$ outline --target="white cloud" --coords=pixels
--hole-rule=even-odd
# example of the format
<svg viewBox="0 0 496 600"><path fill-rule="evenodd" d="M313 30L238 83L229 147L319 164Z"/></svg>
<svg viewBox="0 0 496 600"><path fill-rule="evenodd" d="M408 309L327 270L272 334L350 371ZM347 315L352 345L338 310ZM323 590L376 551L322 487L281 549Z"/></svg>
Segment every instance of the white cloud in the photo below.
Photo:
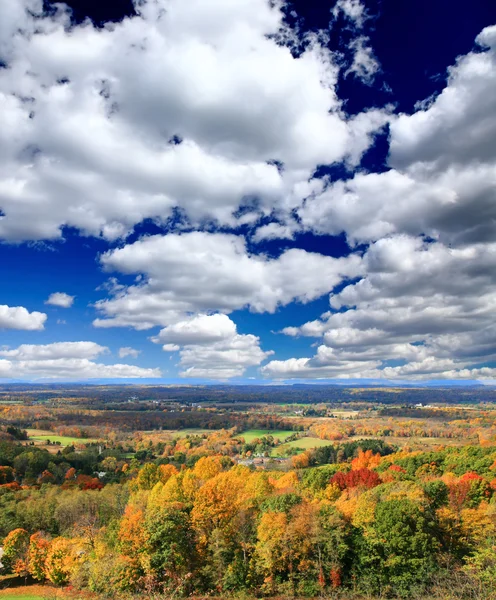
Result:
<svg viewBox="0 0 496 600"><path fill-rule="evenodd" d="M369 18L364 4L359 0L338 0L332 10L332 14L335 19L339 17L340 14L343 14L345 18L352 22L355 27L362 28L365 22Z"/></svg>
<svg viewBox="0 0 496 600"><path fill-rule="evenodd" d="M165 222L179 206L194 225L210 219L231 227L243 219L232 214L241 206L253 203L256 215L269 215L274 210L295 207L303 200L295 191L308 181L317 165L338 162L367 145L353 135L335 89L339 69L331 52L318 41L318 36L308 37L305 50L296 58L288 46L295 36L283 23L282 5L264 0L190 0L150 0L138 3L139 15L103 29L88 23L72 26L62 4L54 15L40 17L41 2L32 0L2 2L2 43L0 54L10 68L0 70L0 197L1 201L0 238L13 241L58 238L64 225L75 227L85 234L117 239L146 217ZM363 18L356 2L347 0L341 9L357 21ZM181 138L182 144L169 144L169 140ZM277 160L284 167L280 172L273 162Z"/></svg>
<svg viewBox="0 0 496 600"><path fill-rule="evenodd" d="M163 350L169 352L179 351L180 360L178 365L183 369L180 373L181 377L200 378L227 379L243 375L247 367L257 366L273 353L261 351L259 338L253 335L238 335L236 326L227 315L219 314L208 315L200 314L169 326L161 331L158 336L152 338L155 343L165 343Z"/></svg>
<svg viewBox="0 0 496 600"><path fill-rule="evenodd" d="M39 312L29 312L24 306L12 307L5 305L0 305L0 329L14 329L30 331L40 330L44 330L44 324L47 319L47 315Z"/></svg>
<svg viewBox="0 0 496 600"><path fill-rule="evenodd" d="M75 296L71 296L65 293L59 292L55 292L57 293L52 293L46 301L45 304L65 308L69 308L73 305Z"/></svg>
<svg viewBox="0 0 496 600"><path fill-rule="evenodd" d="M108 352L108 348L92 342L64 342L45 345L22 345L14 349L1 349L0 354L0 376L6 378L19 378L34 379L47 378L60 380L67 379L122 378L156 378L161 376L160 369L144 368L121 364L112 364L108 365L94 362L95 358Z"/></svg>
<svg viewBox="0 0 496 600"><path fill-rule="evenodd" d="M266 375L281 377L356 377L396 379L449 378L455 372L463 373L476 372L478 364L496 359L496 329L493 316L496 305L496 244L482 244L461 248L449 248L438 242L424 242L419 238L402 235L380 240L371 246L364 257L363 264L366 275L359 281L347 286L340 292L330 297L331 311L318 320L296 327L285 328L282 333L291 336L307 336L323 339L315 357L271 362L263 369ZM396 367L387 365L390 360L404 362ZM480 376L491 377L484 371L478 371Z"/></svg>
<svg viewBox="0 0 496 600"><path fill-rule="evenodd" d="M113 279L108 296L97 303L96 327L130 326L138 329L163 328L154 339L168 352L178 352L182 376L227 379L261 364L268 356L256 336L239 334L228 314L240 309L271 313L294 301L305 303L330 293L330 312L299 327L285 327L283 334L317 338L315 356L268 363L262 371L272 377L494 378L494 369L480 366L496 359L496 331L494 325L496 274L496 26L485 28L477 38L478 49L460 57L450 69L443 93L418 103L414 113L392 116L393 107L365 111L349 118L337 93L338 60L314 34L298 57L291 50L296 34L283 25L282 3L263 0L150 0L139 3L140 15L99 30L90 23L71 27L63 6L52 16L41 16L41 0L0 1L0 58L10 68L0 69L0 239L11 241L57 238L66 224L85 234L116 240L148 217L164 225L178 207L184 223L205 231L151 236L103 253L101 263L106 271L138 278L132 286ZM159 376L159 370L94 362L107 349L97 344L77 342L1 350L0 373L45 377ZM251 253L243 236L211 232L218 226L246 226L253 242L275 239L294 240L297 233L346 235L350 244L367 244L340 260L294 248L275 258ZM331 13L345 22L351 35L352 62L347 72L369 83L380 68L363 29L369 15L360 0L338 0ZM389 171L371 174L356 168L377 134L390 124ZM40 331L48 317L22 308L4 306L0 308L0 327ZM348 181L312 177L316 167L338 162L355 171ZM69 307L74 298L58 291L46 303ZM120 356L136 356L134 348L120 348Z"/></svg>
<svg viewBox="0 0 496 600"><path fill-rule="evenodd" d="M180 352L180 366L184 369L179 373L183 377L226 379L242 376L247 368L251 366L259 366L272 352L265 352L259 347L260 339L253 335L241 335L237 334L230 339L207 346L192 345L184 347Z"/></svg>
<svg viewBox="0 0 496 600"><path fill-rule="evenodd" d="M380 69L380 65L376 57L372 48L369 44L370 40L367 36L360 36L352 41L349 47L353 54L353 61L345 73L345 76L352 74L366 84L371 85L374 81L375 76Z"/></svg>
<svg viewBox="0 0 496 600"><path fill-rule="evenodd" d="M175 344L164 344L162 347L162 349L166 352L175 352L180 350L180 346L179 346Z"/></svg>
<svg viewBox="0 0 496 600"><path fill-rule="evenodd" d="M450 70L446 87L439 95L419 104L414 115L403 114L391 121L390 170L382 174L357 173L351 180L330 183L325 190L309 199L299 212L304 228L323 233L346 233L350 242L371 242L363 260L364 276L330 297L331 311L321 318L298 327L287 327L282 332L290 336L303 335L322 339L314 357L271 362L263 368L266 375L280 377L353 377L399 379L438 379L475 378L494 379L494 368L480 366L496 360L496 329L493 322L496 305L496 205L494 201L496 176L496 26L485 28L477 39L480 49L459 58Z"/></svg>
<svg viewBox="0 0 496 600"><path fill-rule="evenodd" d="M425 234L449 244L459 245L490 241L496 238L496 204L494 200L494 188L496 184L496 100L496 25L483 30L477 39L483 49L460 57L455 65L449 69L449 77L445 89L424 108L411 115L403 114L391 120L390 165L394 168L384 173L358 173L350 180L331 183L321 194L309 199L299 213L304 227L315 232L337 234L345 231L351 242L371 242L392 233Z"/></svg>
<svg viewBox="0 0 496 600"><path fill-rule="evenodd" d="M141 352L140 350L135 349L131 347L121 347L118 353L120 358L124 358L128 356L130 356L134 358L137 358Z"/></svg>
<svg viewBox="0 0 496 600"><path fill-rule="evenodd" d="M294 228L290 226L286 225L282 225L278 223L273 222L258 228L253 236L253 241L260 242L265 240L278 239L293 239L294 235Z"/></svg>
<svg viewBox="0 0 496 600"><path fill-rule="evenodd" d="M187 320L173 324L162 330L153 340L157 343L161 343L174 345L209 345L216 342L231 338L236 334L236 327L229 317L223 314L219 314L209 315L199 314Z"/></svg>
<svg viewBox="0 0 496 600"><path fill-rule="evenodd" d="M129 287L116 286L112 298L100 301L95 305L105 318L96 320L94 324L98 327L127 326L144 329L157 325L170 325L184 320L188 313L230 312L247 307L254 312L273 312L279 307L295 300L305 303L323 295L347 278L357 276L361 271L361 259L357 255L338 259L296 249L287 250L278 259L270 259L263 255L248 254L244 237L217 233L194 232L180 235L152 236L104 254L101 259L104 268L126 274L144 274L145 280Z"/></svg>
<svg viewBox="0 0 496 600"><path fill-rule="evenodd" d="M29 361L32 360L48 360L64 358L93 359L99 355L108 352L108 348L99 345L93 342L62 342L43 345L38 345L24 344L15 349L9 350L0 350L0 356L6 357L17 360Z"/></svg>

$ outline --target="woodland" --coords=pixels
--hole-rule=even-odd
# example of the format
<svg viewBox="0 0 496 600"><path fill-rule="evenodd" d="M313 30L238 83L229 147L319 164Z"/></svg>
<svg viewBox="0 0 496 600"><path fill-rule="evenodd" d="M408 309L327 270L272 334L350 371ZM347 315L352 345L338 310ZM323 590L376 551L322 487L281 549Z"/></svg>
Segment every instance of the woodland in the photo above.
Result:
<svg viewBox="0 0 496 600"><path fill-rule="evenodd" d="M0 402L0 589L28 589L35 584L49 596L55 589L69 598L275 598L452 598L471 599L496 598L496 406L486 399L420 403L408 399L397 403L364 400L359 390L338 403L333 393L317 402L248 399L238 402L203 401L142 395L119 389L120 401L95 409L95 395L45 391L41 393L10 392Z"/></svg>

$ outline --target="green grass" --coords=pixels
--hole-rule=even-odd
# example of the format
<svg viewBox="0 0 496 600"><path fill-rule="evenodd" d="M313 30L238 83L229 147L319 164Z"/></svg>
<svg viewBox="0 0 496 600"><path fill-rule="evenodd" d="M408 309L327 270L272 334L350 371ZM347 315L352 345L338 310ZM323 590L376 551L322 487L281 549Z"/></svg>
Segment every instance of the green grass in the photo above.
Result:
<svg viewBox="0 0 496 600"><path fill-rule="evenodd" d="M254 439L260 438L271 435L274 438L283 441L289 436L294 434L294 431L284 430L248 430L237 435L236 438L243 438L245 441L245 443L251 443Z"/></svg>
<svg viewBox="0 0 496 600"><path fill-rule="evenodd" d="M2 595L0 591L0 598L5 597L3 598L7 598L10 600L44 600L46 599L41 596L35 595L7 595Z"/></svg>
<svg viewBox="0 0 496 600"><path fill-rule="evenodd" d="M50 439L50 442L60 442L60 445L64 446L68 446L74 444L82 444L94 442L99 441L95 439L83 438L79 438L67 436L61 436L44 431L32 429L28 429L29 440L42 442L46 442Z"/></svg>
<svg viewBox="0 0 496 600"><path fill-rule="evenodd" d="M303 438L284 444L275 449L272 453L274 456L278 456L283 455L285 449L294 448L300 448L304 450L331 445L333 442L326 440L322 440L317 438L307 437L303 437Z"/></svg>

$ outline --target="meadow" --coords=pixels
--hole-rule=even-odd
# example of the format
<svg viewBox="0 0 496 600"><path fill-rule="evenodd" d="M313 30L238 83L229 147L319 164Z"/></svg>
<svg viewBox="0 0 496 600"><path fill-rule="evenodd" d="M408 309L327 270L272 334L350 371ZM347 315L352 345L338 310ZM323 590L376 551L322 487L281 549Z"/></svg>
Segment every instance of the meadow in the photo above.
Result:
<svg viewBox="0 0 496 600"><path fill-rule="evenodd" d="M29 437L29 441L39 442L41 445L45 445L49 442L53 444L61 445L63 447L97 442L97 439L57 435L50 431L33 429L26 429Z"/></svg>
<svg viewBox="0 0 496 600"><path fill-rule="evenodd" d="M279 446L272 451L272 456L283 456L288 450L293 449L297 449L303 452L307 450L325 446L331 445L332 442L313 437L302 437L302 438L289 442L283 444Z"/></svg>
<svg viewBox="0 0 496 600"><path fill-rule="evenodd" d="M246 443L250 443L257 439L262 439L260 438L271 436L279 441L283 441L290 436L294 434L294 431L288 430L270 430L254 429L250 429L237 434L237 438L243 438Z"/></svg>

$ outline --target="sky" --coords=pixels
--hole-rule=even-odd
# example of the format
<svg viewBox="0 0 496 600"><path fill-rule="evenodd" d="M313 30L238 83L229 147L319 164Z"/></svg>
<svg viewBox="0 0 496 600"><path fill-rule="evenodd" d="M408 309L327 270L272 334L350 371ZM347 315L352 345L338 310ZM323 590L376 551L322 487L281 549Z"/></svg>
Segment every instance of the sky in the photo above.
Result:
<svg viewBox="0 0 496 600"><path fill-rule="evenodd" d="M469 5L447 0L271 0L73 0L66 4L27 0L0 1L0 381L257 382L496 382L496 4L490 0L475 0Z"/></svg>

